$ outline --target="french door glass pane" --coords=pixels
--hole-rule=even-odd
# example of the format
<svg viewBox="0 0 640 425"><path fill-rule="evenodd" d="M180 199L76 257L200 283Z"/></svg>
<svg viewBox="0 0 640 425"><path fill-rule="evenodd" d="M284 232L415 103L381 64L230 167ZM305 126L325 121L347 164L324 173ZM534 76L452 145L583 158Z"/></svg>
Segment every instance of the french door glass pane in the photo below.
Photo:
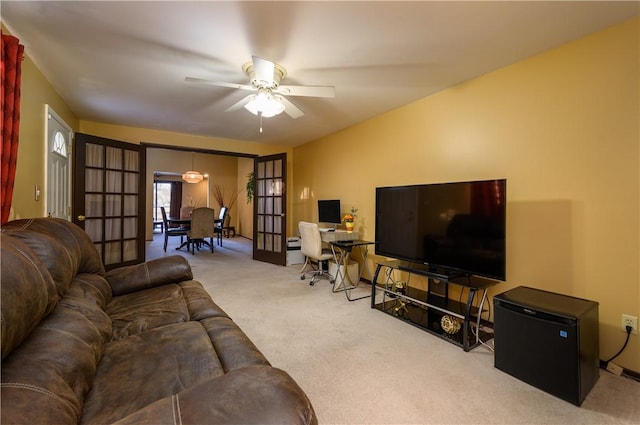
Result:
<svg viewBox="0 0 640 425"><path fill-rule="evenodd" d="M128 171L132 171L136 172L140 171L139 168L139 153L135 151L125 150L124 154L125 156L124 161L125 159L125 164L124 169Z"/></svg>
<svg viewBox="0 0 640 425"><path fill-rule="evenodd" d="M123 227L124 229L123 238L128 239L135 238L136 236L137 226L137 219L135 218L127 218L123 220Z"/></svg>
<svg viewBox="0 0 640 425"><path fill-rule="evenodd" d="M106 185L105 192L118 193L122 190L122 173L117 171L106 171Z"/></svg>
<svg viewBox="0 0 640 425"><path fill-rule="evenodd" d="M107 217L120 217L122 214L121 195L106 195L106 210L105 212Z"/></svg>
<svg viewBox="0 0 640 425"><path fill-rule="evenodd" d="M122 243L119 241L115 241L113 242L105 243L105 265L112 264L120 262L120 255Z"/></svg>
<svg viewBox="0 0 640 425"><path fill-rule="evenodd" d="M138 197L134 195L125 195L124 198L124 208L123 215L128 216L133 215L137 215L137 203Z"/></svg>
<svg viewBox="0 0 640 425"><path fill-rule="evenodd" d="M86 156L85 163L86 161L86 166L91 167L97 167L101 168L104 166L103 147L99 145L91 144L86 144Z"/></svg>
<svg viewBox="0 0 640 425"><path fill-rule="evenodd" d="M137 256L137 241L135 240L128 240L123 242L124 248L123 257L123 261L128 261L135 260Z"/></svg>
<svg viewBox="0 0 640 425"><path fill-rule="evenodd" d="M94 194L87 194L85 197L85 215L89 217L98 217L102 216L103 208L102 195Z"/></svg>
<svg viewBox="0 0 640 425"><path fill-rule="evenodd" d="M137 191L139 174L135 173L124 173L124 192L127 193L136 193Z"/></svg>
<svg viewBox="0 0 640 425"><path fill-rule="evenodd" d="M85 219L84 224L86 233L87 233L93 242L99 242L103 240L102 229L102 219Z"/></svg>
<svg viewBox="0 0 640 425"><path fill-rule="evenodd" d="M113 147L106 147L106 168L110 169L123 170L122 157L122 149Z"/></svg>
<svg viewBox="0 0 640 425"><path fill-rule="evenodd" d="M88 192L101 192L103 189L103 174L102 170L96 169L86 169L85 176L85 190Z"/></svg>

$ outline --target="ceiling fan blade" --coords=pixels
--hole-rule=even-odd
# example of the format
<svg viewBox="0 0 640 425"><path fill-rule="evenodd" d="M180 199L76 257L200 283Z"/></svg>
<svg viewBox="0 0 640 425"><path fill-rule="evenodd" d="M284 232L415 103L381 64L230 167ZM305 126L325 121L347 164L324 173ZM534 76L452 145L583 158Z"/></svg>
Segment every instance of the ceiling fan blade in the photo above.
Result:
<svg viewBox="0 0 640 425"><path fill-rule="evenodd" d="M335 97L335 87L331 86L298 86L280 85L274 92L292 96L299 96L318 97L331 98Z"/></svg>
<svg viewBox="0 0 640 425"><path fill-rule="evenodd" d="M284 112L291 117L291 118L296 119L304 115L303 111L301 110L291 102L287 99L281 96L277 95L273 97L275 97L279 100L284 104L285 108Z"/></svg>
<svg viewBox="0 0 640 425"><path fill-rule="evenodd" d="M248 95L225 110L225 112L232 112L243 108L250 100L250 98L254 95Z"/></svg>
<svg viewBox="0 0 640 425"><path fill-rule="evenodd" d="M274 80L275 64L272 62L262 58L256 56L252 56L252 61L253 61L255 80L260 84L269 87L274 84Z"/></svg>
<svg viewBox="0 0 640 425"><path fill-rule="evenodd" d="M256 90L253 86L241 84L225 82L221 82L203 79L192 77L186 77L185 80L186 82L193 83L203 84L215 86L232 88L246 90L254 91Z"/></svg>

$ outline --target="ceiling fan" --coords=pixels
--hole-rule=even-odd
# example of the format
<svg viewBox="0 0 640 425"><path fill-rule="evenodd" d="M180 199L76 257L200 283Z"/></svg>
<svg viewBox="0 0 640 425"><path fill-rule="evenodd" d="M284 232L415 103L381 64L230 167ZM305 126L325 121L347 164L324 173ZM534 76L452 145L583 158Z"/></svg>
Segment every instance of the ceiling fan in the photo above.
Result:
<svg viewBox="0 0 640 425"><path fill-rule="evenodd" d="M331 86L316 86L280 85L281 81L286 77L287 73L284 67L276 63L256 56L252 56L252 61L245 63L242 67L243 72L249 77L250 84L242 84L214 81L191 77L184 78L188 82L201 83L216 86L234 88L253 92L228 108L227 112L235 111L244 107L252 113L261 117L271 117L283 112L295 119L304 115L303 111L283 96L325 97L326 98L335 97L335 88Z"/></svg>

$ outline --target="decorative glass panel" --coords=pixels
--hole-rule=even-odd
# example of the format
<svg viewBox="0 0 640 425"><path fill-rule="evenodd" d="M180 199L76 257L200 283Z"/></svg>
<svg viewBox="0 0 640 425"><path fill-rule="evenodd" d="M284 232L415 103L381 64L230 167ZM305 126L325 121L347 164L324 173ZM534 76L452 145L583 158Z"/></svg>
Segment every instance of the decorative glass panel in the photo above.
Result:
<svg viewBox="0 0 640 425"><path fill-rule="evenodd" d="M265 178L265 163L261 162L259 163L258 164L258 174L257 178L261 179L264 178Z"/></svg>
<svg viewBox="0 0 640 425"><path fill-rule="evenodd" d="M135 151L125 150L124 153L125 166L124 169L128 171L133 171L137 172L141 170L139 170L139 153Z"/></svg>
<svg viewBox="0 0 640 425"><path fill-rule="evenodd" d="M265 244L265 249L271 251L273 250L273 237L272 235L267 233L266 235L265 233L265 241L264 246Z"/></svg>
<svg viewBox="0 0 640 425"><path fill-rule="evenodd" d="M263 250L264 248L264 234L259 232L258 234L257 232L257 249Z"/></svg>
<svg viewBox="0 0 640 425"><path fill-rule="evenodd" d="M87 167L98 167L102 168L104 166L103 147L99 145L91 144L86 144L86 158L85 162Z"/></svg>
<svg viewBox="0 0 640 425"><path fill-rule="evenodd" d="M111 147L106 147L106 168L110 169L123 170L122 157L122 149Z"/></svg>
<svg viewBox="0 0 640 425"><path fill-rule="evenodd" d="M53 152L58 154L66 158L68 157L66 140L65 139L64 135L59 131L57 131L54 136L53 145Z"/></svg>
<svg viewBox="0 0 640 425"><path fill-rule="evenodd" d="M270 178L274 176L273 171L273 161L268 161L270 162L266 162L266 173L265 177Z"/></svg>

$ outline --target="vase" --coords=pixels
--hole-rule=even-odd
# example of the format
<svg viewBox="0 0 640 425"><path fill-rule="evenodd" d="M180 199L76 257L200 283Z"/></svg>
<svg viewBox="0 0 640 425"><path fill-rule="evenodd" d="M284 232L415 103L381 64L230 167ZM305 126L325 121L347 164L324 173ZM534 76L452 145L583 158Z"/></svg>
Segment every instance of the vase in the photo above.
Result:
<svg viewBox="0 0 640 425"><path fill-rule="evenodd" d="M345 226L347 231L349 232L353 231L354 227L354 223L352 222L345 222Z"/></svg>

